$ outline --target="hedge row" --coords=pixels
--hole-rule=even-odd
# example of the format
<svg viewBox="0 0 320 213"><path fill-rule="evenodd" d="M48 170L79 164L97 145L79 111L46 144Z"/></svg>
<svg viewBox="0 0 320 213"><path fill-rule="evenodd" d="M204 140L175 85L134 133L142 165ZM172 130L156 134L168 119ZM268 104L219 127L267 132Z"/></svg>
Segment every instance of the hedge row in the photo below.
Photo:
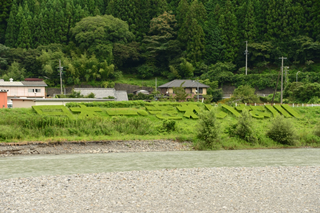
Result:
<svg viewBox="0 0 320 213"><path fill-rule="evenodd" d="M274 108L279 112L286 118L291 118L292 116L284 109L279 105L274 105Z"/></svg>

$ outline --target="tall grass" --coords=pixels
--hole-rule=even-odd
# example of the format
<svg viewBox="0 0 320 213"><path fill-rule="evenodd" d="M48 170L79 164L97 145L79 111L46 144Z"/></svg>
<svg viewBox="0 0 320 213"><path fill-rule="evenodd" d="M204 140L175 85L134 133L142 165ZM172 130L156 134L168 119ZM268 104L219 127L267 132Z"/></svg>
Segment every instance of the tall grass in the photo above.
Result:
<svg viewBox="0 0 320 213"><path fill-rule="evenodd" d="M142 117L110 117L112 118L99 117L84 119L74 119L72 120L65 117L51 116L39 115L31 111L13 110L12 111L0 112L2 118L0 121L0 141L12 139L22 139L46 137L67 136L77 135L78 136L91 136L121 134L146 135L153 135L157 134L157 127L149 119Z"/></svg>

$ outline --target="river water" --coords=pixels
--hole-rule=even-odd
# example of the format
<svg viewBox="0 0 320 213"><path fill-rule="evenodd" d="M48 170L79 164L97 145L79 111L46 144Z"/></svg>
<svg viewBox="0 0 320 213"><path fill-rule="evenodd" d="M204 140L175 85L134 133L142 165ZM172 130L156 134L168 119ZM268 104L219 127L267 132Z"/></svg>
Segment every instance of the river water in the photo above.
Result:
<svg viewBox="0 0 320 213"><path fill-rule="evenodd" d="M32 177L44 175L61 175L108 172L112 172L138 170L153 170L162 169L185 168L223 167L252 167L275 166L320 166L320 149L273 149L269 150L243 150L221 151L190 151L168 152L153 152L131 153L85 154L55 155L20 156L0 158L0 179L4 179L24 177Z"/></svg>

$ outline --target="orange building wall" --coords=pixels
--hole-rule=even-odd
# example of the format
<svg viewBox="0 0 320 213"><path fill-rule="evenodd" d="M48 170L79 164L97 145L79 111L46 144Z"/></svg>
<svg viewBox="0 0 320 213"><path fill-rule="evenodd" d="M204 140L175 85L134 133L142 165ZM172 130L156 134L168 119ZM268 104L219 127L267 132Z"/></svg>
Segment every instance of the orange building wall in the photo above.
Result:
<svg viewBox="0 0 320 213"><path fill-rule="evenodd" d="M7 92L0 92L0 108L7 108Z"/></svg>

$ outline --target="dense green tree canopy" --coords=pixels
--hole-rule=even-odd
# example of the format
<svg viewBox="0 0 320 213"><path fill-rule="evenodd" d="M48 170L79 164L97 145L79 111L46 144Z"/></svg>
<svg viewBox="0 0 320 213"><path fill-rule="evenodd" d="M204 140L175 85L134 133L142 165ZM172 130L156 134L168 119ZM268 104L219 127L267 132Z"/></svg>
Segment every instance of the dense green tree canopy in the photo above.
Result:
<svg viewBox="0 0 320 213"><path fill-rule="evenodd" d="M243 79L245 60L245 41L248 41L248 60L249 74L258 74L264 76L264 81L275 82L276 80L266 74L277 76L280 64L279 57L286 56L285 66L290 66L290 70L301 71L307 80L308 73L317 81L319 73L320 53L320 0L129 0L0 0L0 78L17 77L43 77L52 86L59 84L57 69L58 59L62 60L65 67L64 76L65 84L77 84L83 81L94 81L104 83L124 74L136 75L142 78L149 78L159 76L169 79L178 78L198 78L219 84L230 83L232 78ZM18 73L18 68L24 72ZM264 87L268 84L263 82Z"/></svg>
<svg viewBox="0 0 320 213"><path fill-rule="evenodd" d="M128 24L121 20L110 15L101 16L89 17L83 19L77 23L75 27L71 29L72 32L78 45L81 50L86 51L90 54L95 54L98 58L110 60L112 59L112 53L113 43L122 43L124 44L133 40L134 38L133 34L129 30Z"/></svg>

